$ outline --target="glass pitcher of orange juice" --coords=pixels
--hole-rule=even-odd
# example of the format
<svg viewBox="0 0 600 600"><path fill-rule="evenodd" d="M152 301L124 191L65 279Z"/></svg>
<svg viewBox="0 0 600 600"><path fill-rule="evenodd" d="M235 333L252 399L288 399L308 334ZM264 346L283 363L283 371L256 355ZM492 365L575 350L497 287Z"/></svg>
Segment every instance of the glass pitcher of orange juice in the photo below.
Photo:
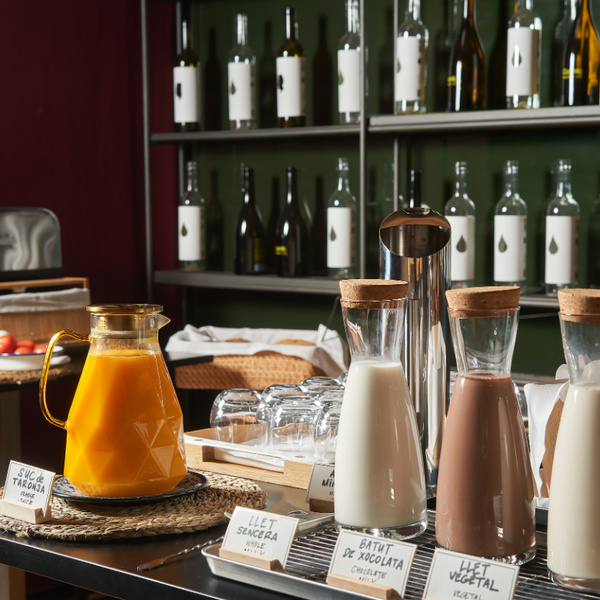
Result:
<svg viewBox="0 0 600 600"><path fill-rule="evenodd" d="M88 496L121 497L156 495L171 491L187 473L183 435L183 419L181 409L158 342L158 331L170 320L161 314L162 306L151 304L105 304L88 306L91 322L91 331L89 337L66 329L58 332L50 340L44 362L40 384L40 406L46 420L67 432L64 475L79 493ZM56 343L63 335L90 342L90 347L66 422L50 415L46 398L46 386L51 356Z"/></svg>

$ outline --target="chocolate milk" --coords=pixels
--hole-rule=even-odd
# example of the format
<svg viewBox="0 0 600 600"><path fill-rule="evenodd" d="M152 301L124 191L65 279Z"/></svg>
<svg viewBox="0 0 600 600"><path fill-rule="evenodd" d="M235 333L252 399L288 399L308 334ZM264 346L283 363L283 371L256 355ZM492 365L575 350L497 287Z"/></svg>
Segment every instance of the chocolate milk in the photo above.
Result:
<svg viewBox="0 0 600 600"><path fill-rule="evenodd" d="M535 546L535 516L533 482L526 440L513 382L509 376L485 373L458 376L451 398L440 461L436 515L436 537L439 544L450 550L485 557L510 557L531 551Z"/></svg>

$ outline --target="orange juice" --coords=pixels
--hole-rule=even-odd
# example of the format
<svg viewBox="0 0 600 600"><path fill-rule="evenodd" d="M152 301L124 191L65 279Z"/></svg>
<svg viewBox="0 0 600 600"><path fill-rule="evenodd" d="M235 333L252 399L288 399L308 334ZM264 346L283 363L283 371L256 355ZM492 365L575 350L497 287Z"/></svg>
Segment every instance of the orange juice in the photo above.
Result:
<svg viewBox="0 0 600 600"><path fill-rule="evenodd" d="M81 494L92 496L121 497L159 494L171 491L187 472L184 449L182 412L162 355L140 350L118 350L105 354L88 354L66 423L67 435L64 475Z"/></svg>

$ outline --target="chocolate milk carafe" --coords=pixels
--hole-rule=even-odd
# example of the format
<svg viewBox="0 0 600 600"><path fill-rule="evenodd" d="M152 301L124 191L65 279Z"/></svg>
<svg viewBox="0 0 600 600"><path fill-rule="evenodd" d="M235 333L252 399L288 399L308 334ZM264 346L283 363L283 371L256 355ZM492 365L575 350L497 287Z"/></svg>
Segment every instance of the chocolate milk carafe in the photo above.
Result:
<svg viewBox="0 0 600 600"><path fill-rule="evenodd" d="M548 521L548 567L553 579L561 585L600 593L600 513L598 509L600 491L600 290L572 289L559 291L560 321L564 351L569 371L569 386L561 416L551 473Z"/></svg>
<svg viewBox="0 0 600 600"><path fill-rule="evenodd" d="M384 537L407 538L421 533L427 526L426 492L421 452L415 416L400 356L404 319L404 307L407 284L403 282L378 280L345 280L340 282L342 314L351 355L351 362L345 387L336 450L335 475L335 520L338 525Z"/></svg>
<svg viewBox="0 0 600 600"><path fill-rule="evenodd" d="M441 456L436 504L436 537L439 544L448 550L520 564L532 559L535 554L535 515L533 481L524 426L510 369L516 337L520 288L516 286L496 286L491 287L456 289L447 292L451 330L458 370L458 374L450 402Z"/></svg>
<svg viewBox="0 0 600 600"><path fill-rule="evenodd" d="M380 274L382 278L402 280L409 282L406 315L407 319L402 358L417 417L423 456L428 497L435 497L441 447L445 421L448 396L448 375L446 350L448 335L445 291L450 287L450 225L444 217L430 209L417 207L399 210L387 216L380 225Z"/></svg>

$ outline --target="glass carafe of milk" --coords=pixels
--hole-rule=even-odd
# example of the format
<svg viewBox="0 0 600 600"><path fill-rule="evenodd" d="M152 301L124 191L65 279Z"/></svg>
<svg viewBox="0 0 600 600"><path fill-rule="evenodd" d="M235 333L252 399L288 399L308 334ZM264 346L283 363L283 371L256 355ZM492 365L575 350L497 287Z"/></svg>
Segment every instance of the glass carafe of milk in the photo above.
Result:
<svg viewBox="0 0 600 600"><path fill-rule="evenodd" d="M514 564L522 564L535 556L535 515L533 481L524 426L510 370L517 330L520 290L519 286L493 286L448 290L446 294L458 373L450 402L441 454L436 503L436 539L441 546L452 551L490 558Z"/></svg>
<svg viewBox="0 0 600 600"><path fill-rule="evenodd" d="M600 512L597 507L600 489L600 290L582 289L558 290L560 311L559 315L564 352L569 372L569 384L556 441L550 484L550 496L548 518L548 568L555 582L568 587L600 593Z"/></svg>
<svg viewBox="0 0 600 600"><path fill-rule="evenodd" d="M404 320L404 308L408 283L391 280L358 280L340 281L342 314L351 355L351 362L346 383L338 432L335 469L335 520L339 526L386 537L401 539L417 535L427 528L426 490L422 455L415 414L400 357Z"/></svg>

